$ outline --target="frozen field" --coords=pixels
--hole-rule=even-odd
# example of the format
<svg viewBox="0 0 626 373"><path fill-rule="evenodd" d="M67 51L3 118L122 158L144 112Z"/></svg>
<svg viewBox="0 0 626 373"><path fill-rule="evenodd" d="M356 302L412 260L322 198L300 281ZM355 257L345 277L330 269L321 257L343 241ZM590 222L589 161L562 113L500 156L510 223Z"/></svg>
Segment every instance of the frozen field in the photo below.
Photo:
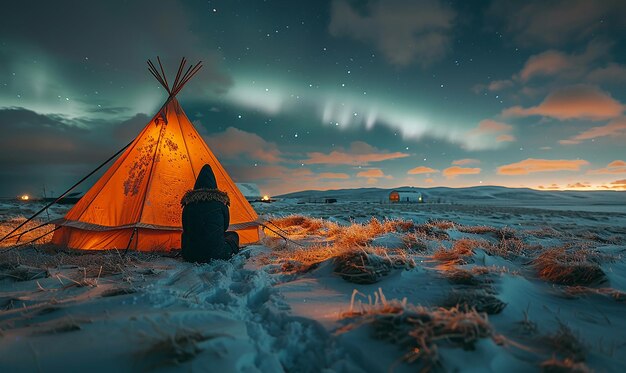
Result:
<svg viewBox="0 0 626 373"><path fill-rule="evenodd" d="M73 371L87 366L94 371L158 370L264 372L366 372L461 371L526 372L531 371L626 372L626 213L514 207L507 203L391 205L365 200L332 204L298 203L300 198L253 206L270 221L267 226L289 240L269 231L262 244L250 246L231 260L199 265L184 263L171 254L157 255L113 251L83 255L32 245L0 253L0 371ZM37 209L37 204L6 204L1 207L3 233ZM58 206L50 214L62 215L68 207Z"/></svg>

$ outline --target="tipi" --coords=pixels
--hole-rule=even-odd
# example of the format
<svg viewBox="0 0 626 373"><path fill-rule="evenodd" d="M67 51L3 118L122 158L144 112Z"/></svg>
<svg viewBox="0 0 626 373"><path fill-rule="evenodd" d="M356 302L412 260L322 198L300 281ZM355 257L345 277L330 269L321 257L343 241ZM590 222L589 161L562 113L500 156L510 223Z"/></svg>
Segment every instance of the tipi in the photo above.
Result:
<svg viewBox="0 0 626 373"><path fill-rule="evenodd" d="M55 221L56 229L52 239L53 243L76 249L127 249L145 251L162 251L180 247L182 227L180 199L186 191L193 188L195 180L203 165L208 163L214 171L219 189L227 192L231 199L230 212L231 224L229 228L238 232L242 244L259 241L259 227L257 215L184 113L176 98L182 88L201 67L200 63L190 67L182 74L187 60L183 59L174 82L170 89L159 59L161 74L149 60L150 71L169 93L169 97L156 115L97 182L63 218Z"/></svg>

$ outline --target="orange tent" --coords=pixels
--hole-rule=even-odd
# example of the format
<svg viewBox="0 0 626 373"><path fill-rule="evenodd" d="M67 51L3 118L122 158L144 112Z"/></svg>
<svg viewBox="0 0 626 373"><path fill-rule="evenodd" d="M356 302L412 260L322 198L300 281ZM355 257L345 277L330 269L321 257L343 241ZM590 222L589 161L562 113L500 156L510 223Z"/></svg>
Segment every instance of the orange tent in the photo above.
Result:
<svg viewBox="0 0 626 373"><path fill-rule="evenodd" d="M231 224L228 229L238 232L241 244L257 242L260 234L257 214L250 205L189 120L175 97L182 87L199 68L187 70L189 74L181 75L184 59L171 91L164 79L149 61L151 71L170 93L169 98L158 113L96 183L63 218L55 222L57 226L52 239L53 243L76 249L130 249L144 251L168 250L180 247L182 229L180 200L186 191L193 188L196 177L205 163L211 165L216 177L219 189L227 192L231 200L230 211Z"/></svg>

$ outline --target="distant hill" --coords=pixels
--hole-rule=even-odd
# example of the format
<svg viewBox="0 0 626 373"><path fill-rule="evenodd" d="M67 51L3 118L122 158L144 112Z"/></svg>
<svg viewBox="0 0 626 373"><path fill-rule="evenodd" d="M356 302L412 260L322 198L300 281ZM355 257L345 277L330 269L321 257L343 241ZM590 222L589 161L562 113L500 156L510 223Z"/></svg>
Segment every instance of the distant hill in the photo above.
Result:
<svg viewBox="0 0 626 373"><path fill-rule="evenodd" d="M372 188L343 189L322 191L316 190L309 190L285 194L277 197L297 199L304 202L311 201L322 201L328 198L334 198L340 201L369 201L376 202L388 200L389 193L393 190L406 191L415 191L423 193L426 203L496 204L501 204L507 201L516 206L525 205L529 206L542 204L561 205L584 204L621 204L626 205L626 192L608 191L542 191L526 188L510 188L499 186L476 186L463 188L436 187L428 188L404 187L390 189Z"/></svg>

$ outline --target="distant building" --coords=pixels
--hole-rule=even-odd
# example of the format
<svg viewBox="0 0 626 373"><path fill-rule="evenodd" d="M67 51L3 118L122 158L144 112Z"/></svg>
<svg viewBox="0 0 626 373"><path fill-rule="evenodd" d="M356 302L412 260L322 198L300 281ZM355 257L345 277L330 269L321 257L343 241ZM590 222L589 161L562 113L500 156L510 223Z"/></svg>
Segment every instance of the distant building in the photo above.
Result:
<svg viewBox="0 0 626 373"><path fill-rule="evenodd" d="M424 203L424 198L421 192L411 191L397 191L395 190L389 193L389 202L394 203Z"/></svg>
<svg viewBox="0 0 626 373"><path fill-rule="evenodd" d="M337 199L335 198L326 198L325 201L325 203L336 203L337 201Z"/></svg>

